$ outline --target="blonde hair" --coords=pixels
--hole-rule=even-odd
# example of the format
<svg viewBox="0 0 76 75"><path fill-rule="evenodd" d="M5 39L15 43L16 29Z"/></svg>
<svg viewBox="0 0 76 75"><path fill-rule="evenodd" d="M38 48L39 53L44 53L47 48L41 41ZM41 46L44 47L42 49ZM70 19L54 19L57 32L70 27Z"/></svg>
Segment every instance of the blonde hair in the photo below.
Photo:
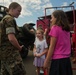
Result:
<svg viewBox="0 0 76 75"><path fill-rule="evenodd" d="M39 28L35 31L37 31L41 32L41 33L43 36L44 39L44 33L43 29Z"/></svg>

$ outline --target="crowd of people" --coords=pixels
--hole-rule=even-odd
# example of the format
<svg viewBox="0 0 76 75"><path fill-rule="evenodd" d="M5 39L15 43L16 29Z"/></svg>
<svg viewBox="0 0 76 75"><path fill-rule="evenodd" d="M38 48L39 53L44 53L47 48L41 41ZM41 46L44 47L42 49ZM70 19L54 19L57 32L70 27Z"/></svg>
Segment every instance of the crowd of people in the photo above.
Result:
<svg viewBox="0 0 76 75"><path fill-rule="evenodd" d="M35 65L36 69L36 71L37 75L40 75L40 70L41 68L44 72L44 70L47 69L48 75L73 75L72 70L71 62L70 58L71 54L71 50L70 33L70 28L68 20L66 15L64 11L62 10L56 10L52 13L50 23L51 23L50 27L50 31L48 35L49 37L50 35L50 43L49 48L47 43L46 40L46 35L47 30L46 28L45 33L42 28L38 28L36 31L36 36L34 44L33 54L34 56L34 60L33 65ZM26 70L25 70L23 62L19 52L20 51L22 50L23 45L21 45L19 44L17 39L18 29L16 22L14 18L18 18L20 14L22 9L21 5L16 2L12 2L9 6L8 14L2 19L5 25L3 29L4 30L2 34L2 44L0 48L1 51L5 51L4 50L6 51L4 52L6 56L4 60L1 60L1 75L26 75ZM50 65L50 68L48 72L49 63ZM10 15L9 16L9 17L6 16ZM50 63L48 62L52 62Z"/></svg>

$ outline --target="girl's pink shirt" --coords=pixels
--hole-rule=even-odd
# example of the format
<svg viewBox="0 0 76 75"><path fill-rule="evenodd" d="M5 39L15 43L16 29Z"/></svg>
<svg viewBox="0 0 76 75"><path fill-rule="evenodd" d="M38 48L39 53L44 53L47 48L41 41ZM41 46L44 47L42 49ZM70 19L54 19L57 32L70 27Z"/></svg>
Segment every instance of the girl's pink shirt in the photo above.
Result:
<svg viewBox="0 0 76 75"><path fill-rule="evenodd" d="M49 35L55 37L57 39L55 48L54 49L53 56L52 54L52 59L57 59L70 57L71 51L71 45L70 36L70 32L67 32L63 30L62 29L60 26L54 25L53 27L52 25L51 31L50 29Z"/></svg>

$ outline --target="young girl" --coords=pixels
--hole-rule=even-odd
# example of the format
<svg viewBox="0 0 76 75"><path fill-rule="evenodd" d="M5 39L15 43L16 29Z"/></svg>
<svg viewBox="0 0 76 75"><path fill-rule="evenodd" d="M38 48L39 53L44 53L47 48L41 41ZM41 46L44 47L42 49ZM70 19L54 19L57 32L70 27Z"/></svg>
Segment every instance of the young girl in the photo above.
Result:
<svg viewBox="0 0 76 75"><path fill-rule="evenodd" d="M34 60L34 65L36 66L37 74L38 75L40 75L40 69L42 68L43 71L43 66L45 58L47 51L48 46L47 45L46 40L44 38L44 33L42 29L37 29L36 34L36 39L34 45L34 51L33 49L34 57L35 57Z"/></svg>
<svg viewBox="0 0 76 75"><path fill-rule="evenodd" d="M0 50L2 50L3 54L4 56L5 54L5 59L3 60L1 60L1 75L26 75L26 72L23 64L22 59L19 52L20 51L22 50L23 45L21 45L19 44L17 39L18 31L17 25L15 19L13 18L18 18L20 14L22 8L21 5L16 2L12 2L9 6L9 10L7 15L2 19L4 24L3 25L1 28L2 28L2 34Z"/></svg>
<svg viewBox="0 0 76 75"><path fill-rule="evenodd" d="M47 68L48 67L48 63L51 59L50 72L49 70L49 75L73 75L72 72L71 62L70 59L71 49L70 34L70 27L69 26L67 17L65 13L61 10L56 10L52 13L51 18L51 26L52 24L51 29L49 33L50 37L51 35L50 40L50 44L47 56L44 63L44 68Z"/></svg>

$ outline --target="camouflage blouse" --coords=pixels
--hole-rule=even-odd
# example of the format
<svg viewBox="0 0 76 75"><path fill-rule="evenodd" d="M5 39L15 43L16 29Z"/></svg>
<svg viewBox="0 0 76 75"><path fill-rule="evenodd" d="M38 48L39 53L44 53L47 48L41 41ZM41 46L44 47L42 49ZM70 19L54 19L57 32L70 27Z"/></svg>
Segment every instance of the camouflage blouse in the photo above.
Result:
<svg viewBox="0 0 76 75"><path fill-rule="evenodd" d="M14 34L16 35L14 36L18 35L18 29L15 19L11 16L9 15L9 17L7 17L8 15L6 15L3 19L2 34L1 38L2 36L1 41L2 46L11 46L11 44L8 39L8 36L7 35L11 33Z"/></svg>

